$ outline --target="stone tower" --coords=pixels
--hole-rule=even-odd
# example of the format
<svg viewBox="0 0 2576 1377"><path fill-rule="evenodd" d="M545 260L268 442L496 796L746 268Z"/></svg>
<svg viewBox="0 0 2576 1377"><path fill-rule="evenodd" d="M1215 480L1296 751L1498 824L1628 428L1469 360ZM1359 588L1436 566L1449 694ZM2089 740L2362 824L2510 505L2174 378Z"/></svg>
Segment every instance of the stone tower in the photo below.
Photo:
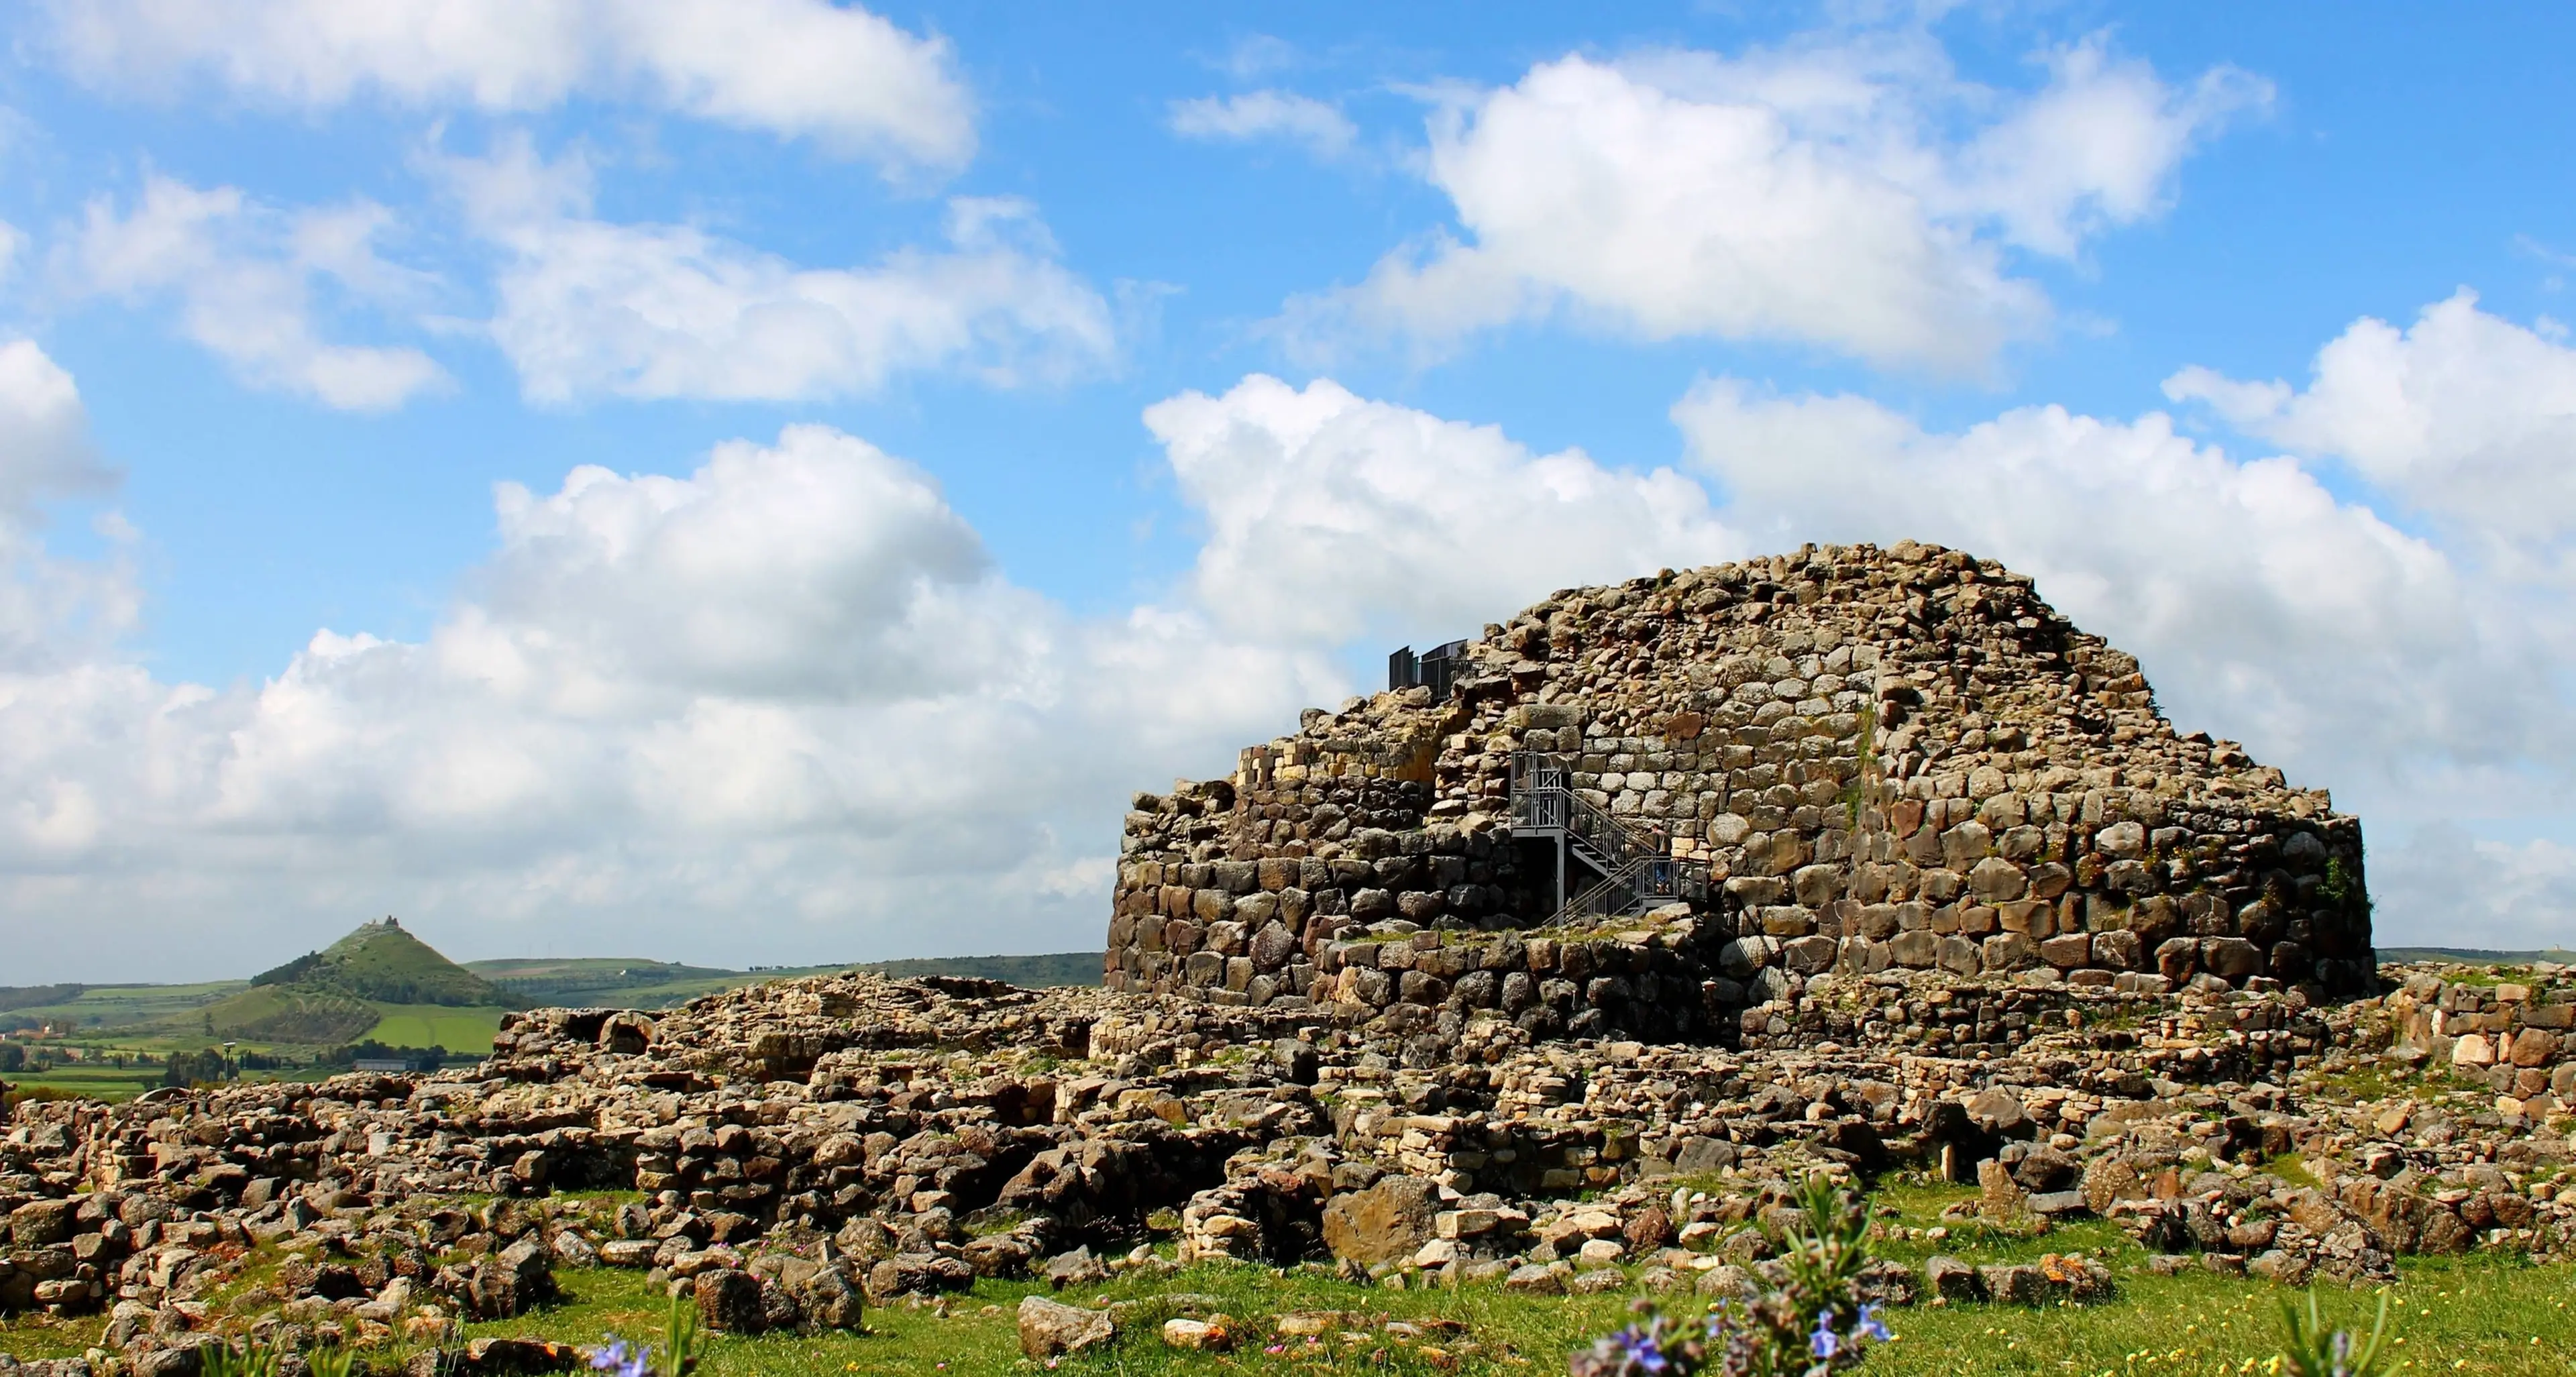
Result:
<svg viewBox="0 0 2576 1377"><path fill-rule="evenodd" d="M2029 579L1961 552L1907 543L1834 547L1560 592L1469 641L1447 695L1419 686L1304 714L1298 733L1243 751L1234 776L1137 796L1126 820L1104 979L1113 988L1190 994L1221 1003L1496 1009L1543 1034L1614 1027L1682 1034L1718 1027L1828 971L1942 970L1956 976L2146 989L2278 981L2321 998L2368 989L2375 976L2359 823L2228 742L2179 732L2162 716L2134 658L2079 630L2035 595ZM1593 847L1568 840L1564 810L1592 820Z"/></svg>

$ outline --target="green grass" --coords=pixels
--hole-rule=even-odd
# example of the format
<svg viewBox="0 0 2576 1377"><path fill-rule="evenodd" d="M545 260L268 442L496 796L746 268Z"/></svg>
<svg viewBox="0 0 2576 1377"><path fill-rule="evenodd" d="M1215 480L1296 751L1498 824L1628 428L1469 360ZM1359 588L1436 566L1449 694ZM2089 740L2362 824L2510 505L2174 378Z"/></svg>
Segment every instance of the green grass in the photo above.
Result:
<svg viewBox="0 0 2576 1377"><path fill-rule="evenodd" d="M78 1066L58 1066L44 1071L2 1076L12 1090L25 1091L40 1088L115 1102L125 1101L161 1084L162 1067L122 1068Z"/></svg>
<svg viewBox="0 0 2576 1377"><path fill-rule="evenodd" d="M1112 1353L1064 1360L1058 1371L1111 1377L1264 1372L1539 1374L1562 1371L1568 1350L1627 1322L1632 1293L1556 1298L1521 1297L1487 1284L1454 1291L1350 1286L1323 1269L1198 1266L1166 1278L1122 1280L1058 1297L1077 1304L1135 1300L1146 1307ZM1902 1377L2248 1377L2278 1350L2281 1302L2301 1293L2197 1268L2158 1278L2118 1230L2097 1222L2047 1232L1952 1225L1949 1239L1890 1242L1885 1251L1916 1262L1936 1251L1976 1264L2026 1260L2044 1252L2090 1251L2115 1271L2118 1293L2100 1303L2039 1308L1919 1305L1887 1316L1898 1339L1876 1352L1862 1372ZM2476 1257L2404 1260L2401 1283L2389 1291L2399 1373L2565 1377L2576 1349L2576 1267ZM1018 1355L1014 1307L1038 1285L984 1281L940 1307L871 1308L866 1334L710 1339L704 1377L827 1377L847 1373L1019 1374L1039 1370ZM1336 1310L1399 1320L1456 1319L1478 1351L1435 1337L1459 1361L1447 1367L1372 1328L1366 1344L1265 1353L1259 1343L1225 1356L1168 1352L1159 1342L1155 1297L1182 1291L1214 1296L1224 1311L1268 1337L1270 1320L1290 1310ZM469 1335L516 1335L589 1343L612 1331L634 1340L658 1334L666 1303L640 1272L560 1272L566 1303L517 1320L470 1326ZM0 1349L27 1358L74 1354L96 1341L103 1319L56 1322L25 1316L0 1324ZM1964 1190L1918 1183L1893 1186L1872 1198L1884 1226L1927 1228ZM2379 1291L2324 1289L2319 1301L2330 1322L2367 1325ZM1675 1314L1696 1309L1694 1297L1665 1299Z"/></svg>
<svg viewBox="0 0 2576 1377"><path fill-rule="evenodd" d="M437 1046L456 1052L487 1054L504 1010L493 1008L457 1008L434 1005L377 1004L382 1019L361 1035L391 1046L422 1048Z"/></svg>
<svg viewBox="0 0 2576 1377"><path fill-rule="evenodd" d="M238 980L185 985L88 985L74 998L46 1004L9 1008L7 1022L24 1024L71 1018L81 1029L122 1028L160 1021L206 1008L247 988L247 982Z"/></svg>
<svg viewBox="0 0 2576 1377"><path fill-rule="evenodd" d="M2196 1375L2260 1372L2282 1334L2280 1302L2296 1293L2262 1283L2194 1270L2168 1279L2141 1272L2122 1275L2120 1296L2104 1304L2021 1311L1988 1306L1916 1307L1892 1321L1900 1339L1871 1360L1863 1371L1895 1377L1975 1377L2036 1374ZM2576 1348L2576 1320L2568 1309L2571 1268L2529 1268L2505 1262L2422 1259L2403 1267L2404 1283L2390 1292L2397 1372L2494 1374L2498 1377L2564 1377ZM2368 1330L2376 1305L2376 1291L2328 1291L2321 1293L2320 1308L2329 1323Z"/></svg>
<svg viewBox="0 0 2576 1377"><path fill-rule="evenodd" d="M273 985L253 987L196 1014L178 1016L162 1025L183 1042L193 1035L209 1039L232 1039L334 1045L353 1041L365 1035L380 1016L372 1003L339 991Z"/></svg>

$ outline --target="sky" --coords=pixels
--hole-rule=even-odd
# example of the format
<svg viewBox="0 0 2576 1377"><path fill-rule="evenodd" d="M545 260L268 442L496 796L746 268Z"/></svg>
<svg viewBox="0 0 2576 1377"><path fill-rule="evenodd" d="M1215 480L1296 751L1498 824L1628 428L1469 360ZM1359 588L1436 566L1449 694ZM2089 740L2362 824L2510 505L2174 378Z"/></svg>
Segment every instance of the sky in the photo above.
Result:
<svg viewBox="0 0 2576 1377"><path fill-rule="evenodd" d="M1096 947L1129 794L1230 771L1235 751L1372 685L1388 648L1468 636L1555 588L1835 541L1935 540L2005 561L2081 625L2138 654L2176 725L2233 739L2363 819L2382 944L2576 945L2576 753L2562 730L2576 658L2576 199L2566 6L1961 4L837 5L817 0L37 0L8 9L0 68L0 984L239 977L391 913L455 958L593 954L745 966Z"/></svg>

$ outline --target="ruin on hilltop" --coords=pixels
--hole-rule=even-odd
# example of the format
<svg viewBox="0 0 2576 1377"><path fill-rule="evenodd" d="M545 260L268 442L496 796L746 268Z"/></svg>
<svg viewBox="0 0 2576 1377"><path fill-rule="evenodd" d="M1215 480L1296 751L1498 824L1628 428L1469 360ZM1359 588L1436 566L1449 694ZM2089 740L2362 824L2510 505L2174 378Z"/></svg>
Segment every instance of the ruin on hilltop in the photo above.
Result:
<svg viewBox="0 0 2576 1377"><path fill-rule="evenodd" d="M2375 971L2359 822L2228 742L2175 730L2132 657L2074 626L2001 564L1910 542L1831 547L1560 592L1467 642L1393 660L1390 691L1304 714L1299 732L1243 751L1233 776L1137 796L1127 815L1104 973L1106 985L1241 1006L1498 1009L1536 1035L1778 1036L1806 977L1909 969L2135 993L2297 987L2316 1000L2371 990Z"/></svg>

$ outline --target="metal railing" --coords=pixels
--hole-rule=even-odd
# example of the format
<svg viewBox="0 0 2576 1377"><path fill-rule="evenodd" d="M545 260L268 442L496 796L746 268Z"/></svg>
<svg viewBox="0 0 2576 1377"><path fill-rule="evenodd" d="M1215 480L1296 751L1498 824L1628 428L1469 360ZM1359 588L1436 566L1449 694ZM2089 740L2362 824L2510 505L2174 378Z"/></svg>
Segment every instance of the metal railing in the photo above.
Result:
<svg viewBox="0 0 2576 1377"><path fill-rule="evenodd" d="M1563 755L1519 751L1512 759L1511 816L1514 833L1541 832L1561 836L1568 848L1604 877L1569 898L1548 922L1549 926L1624 913L1678 900L1705 903L1710 895L1709 869L1703 863L1670 856L1669 836L1659 828L1633 829L1602 808L1581 797L1573 786L1571 761Z"/></svg>
<svg viewBox="0 0 2576 1377"><path fill-rule="evenodd" d="M1707 905L1711 897L1711 874L1705 863L1673 857L1648 857L1634 860L1570 898L1546 925L1561 926L1610 916L1632 914L1677 901Z"/></svg>
<svg viewBox="0 0 2576 1377"><path fill-rule="evenodd" d="M1588 862L1605 871L1617 869L1634 860L1667 853L1668 840L1660 828L1646 828L1643 838L1607 811L1585 799L1571 786L1572 770L1562 756L1525 752L1514 755L1512 822L1516 831L1560 831L1584 853Z"/></svg>

